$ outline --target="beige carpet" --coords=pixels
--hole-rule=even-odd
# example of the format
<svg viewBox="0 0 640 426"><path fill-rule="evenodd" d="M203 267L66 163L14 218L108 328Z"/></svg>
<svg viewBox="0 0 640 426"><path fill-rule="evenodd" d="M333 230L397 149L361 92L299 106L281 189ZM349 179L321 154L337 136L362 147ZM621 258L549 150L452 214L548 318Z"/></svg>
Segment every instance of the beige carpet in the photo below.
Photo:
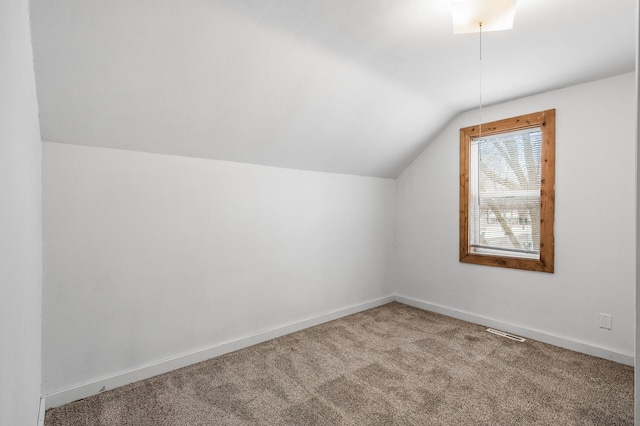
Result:
<svg viewBox="0 0 640 426"><path fill-rule="evenodd" d="M47 411L45 426L78 425L192 426L203 425L509 425L527 424L548 425L633 425L633 368L529 340L519 343L487 333L483 327L395 303L391 303L204 362Z"/></svg>

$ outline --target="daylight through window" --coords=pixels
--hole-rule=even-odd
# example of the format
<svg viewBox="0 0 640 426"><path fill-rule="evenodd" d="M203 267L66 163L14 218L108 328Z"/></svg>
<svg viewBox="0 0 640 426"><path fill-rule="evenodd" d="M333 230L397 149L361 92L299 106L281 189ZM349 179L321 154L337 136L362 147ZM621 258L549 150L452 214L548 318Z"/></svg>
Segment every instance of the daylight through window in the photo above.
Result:
<svg viewBox="0 0 640 426"><path fill-rule="evenodd" d="M518 257L539 259L540 237L540 177L541 135L540 127L521 131L473 139L471 145L470 178L470 244L472 252L501 255L507 253L511 256Z"/></svg>

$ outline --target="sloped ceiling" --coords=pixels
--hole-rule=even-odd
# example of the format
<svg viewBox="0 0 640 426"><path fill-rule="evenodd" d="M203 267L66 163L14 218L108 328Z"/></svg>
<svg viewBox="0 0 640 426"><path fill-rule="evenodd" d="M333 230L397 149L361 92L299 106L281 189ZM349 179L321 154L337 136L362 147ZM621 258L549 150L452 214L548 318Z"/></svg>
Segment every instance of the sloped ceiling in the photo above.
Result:
<svg viewBox="0 0 640 426"><path fill-rule="evenodd" d="M42 140L207 158L300 169L395 178L454 115L477 106L479 91L478 34L453 35L448 0L31 0L32 27ZM635 0L519 0L513 30L483 34L483 100L489 104L635 70Z"/></svg>

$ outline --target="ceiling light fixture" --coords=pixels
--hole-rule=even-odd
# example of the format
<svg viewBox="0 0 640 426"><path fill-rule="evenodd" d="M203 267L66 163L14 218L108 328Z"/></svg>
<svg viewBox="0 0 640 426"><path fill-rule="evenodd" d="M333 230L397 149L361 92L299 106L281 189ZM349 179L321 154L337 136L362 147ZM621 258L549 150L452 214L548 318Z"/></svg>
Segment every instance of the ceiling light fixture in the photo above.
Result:
<svg viewBox="0 0 640 426"><path fill-rule="evenodd" d="M482 139L482 33L488 31L493 31L508 30L513 28L513 24L517 0L451 0L453 23L453 30L454 34L474 33L478 31L479 37L479 134L478 139Z"/></svg>
<svg viewBox="0 0 640 426"><path fill-rule="evenodd" d="M451 4L453 20L453 33L457 34L478 32L479 28L479 23L482 23L482 31L486 32L512 29L515 13L517 0L451 0Z"/></svg>

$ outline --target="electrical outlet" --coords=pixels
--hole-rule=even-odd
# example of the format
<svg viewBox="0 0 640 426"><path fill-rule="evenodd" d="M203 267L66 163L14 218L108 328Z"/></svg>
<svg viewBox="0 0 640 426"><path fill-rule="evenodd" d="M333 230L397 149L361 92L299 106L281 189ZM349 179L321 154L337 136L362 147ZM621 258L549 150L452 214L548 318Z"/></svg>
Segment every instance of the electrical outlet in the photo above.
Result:
<svg viewBox="0 0 640 426"><path fill-rule="evenodd" d="M608 314L600 313L600 328L610 330L612 329L612 315Z"/></svg>

